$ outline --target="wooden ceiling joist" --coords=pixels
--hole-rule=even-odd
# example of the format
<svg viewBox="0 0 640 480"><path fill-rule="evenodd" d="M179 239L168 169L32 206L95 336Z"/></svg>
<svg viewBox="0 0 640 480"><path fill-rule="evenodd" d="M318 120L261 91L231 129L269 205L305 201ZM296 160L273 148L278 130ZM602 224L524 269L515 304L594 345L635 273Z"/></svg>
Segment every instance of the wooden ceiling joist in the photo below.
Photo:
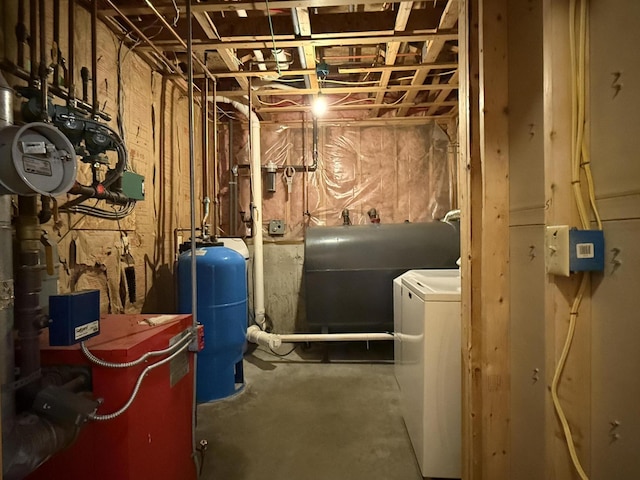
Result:
<svg viewBox="0 0 640 480"><path fill-rule="evenodd" d="M381 4L381 0L276 0L276 1L262 2L246 2L241 1L237 2L215 2L195 3L191 6L192 12L234 12L240 10L251 11L282 10L294 8L317 8L347 6L356 4L361 5ZM126 15L131 16L149 14L149 9L145 7L129 7L123 6L119 9ZM175 7L172 5L156 6L156 8L159 12L165 14L175 14ZM99 10L99 13L109 16L117 15L113 9L107 8ZM177 7L181 14L186 12L186 7L178 3Z"/></svg>
<svg viewBox="0 0 640 480"><path fill-rule="evenodd" d="M209 0L193 3L193 50L200 59L208 51L208 69L221 81L218 94L237 98L250 93L253 105L262 116L271 116L277 121L277 113L306 112L312 100L306 96L353 94L368 98L368 102L336 105L328 111L338 110L343 117L349 109L360 122L366 109L369 117L376 117L382 112L393 117L422 115L420 122L428 117L449 118L457 113L457 98L451 93L458 85L456 53L459 0L431 2L403 1L384 3L379 0L275 0L268 2ZM124 36L131 30L148 28L157 18L152 9L140 2L114 1L114 8L100 9L99 15L117 35ZM176 54L183 58L185 47L166 28L153 36L153 41L136 44L136 50L152 67L168 75L176 73ZM167 17L176 15L175 5L167 0L152 0L155 9ZM182 38L186 34L185 3L176 2L180 14L175 29ZM287 56L287 68L273 66L270 52L281 51ZM320 78L316 68L319 61L329 63L327 76ZM300 106L278 101L298 95ZM202 69L197 69L193 78L203 79ZM300 82L277 87L278 82L295 81ZM261 104L259 100L268 98L275 105ZM265 88L268 81L273 88Z"/></svg>
<svg viewBox="0 0 640 480"><path fill-rule="evenodd" d="M352 37L338 36L331 38L294 39L278 41L276 47L281 48L296 48L301 46L310 45L315 47L371 45L390 42L418 42L436 40L445 41L457 39L457 30L448 29L435 32L407 32L400 34L366 36L360 37ZM256 49L272 49L274 44L270 41L223 41L206 40L193 42L193 51L214 50L220 48L243 49L251 50ZM166 51L180 51L184 49L178 42L170 41L155 42L158 47ZM147 50L151 47L141 45L138 49Z"/></svg>
<svg viewBox="0 0 640 480"><path fill-rule="evenodd" d="M397 108L397 105L392 103L388 104L370 104L372 103L359 105L358 104L340 105L331 105L327 107L328 111L339 111L362 110L367 110L373 107L381 109L393 109ZM269 113L300 112L307 112L312 110L311 105L290 105L286 106L272 106L258 107L255 109L259 112ZM453 106L457 105L457 101L451 101L447 102L441 102L437 104L433 102L418 103L413 105L412 108L427 108L435 106L441 107L444 106Z"/></svg>
<svg viewBox="0 0 640 480"><path fill-rule="evenodd" d="M402 65L362 67L351 67L343 65L330 65L330 68L335 68L341 74L376 73L387 71L414 71L425 68L432 69L440 69L445 70L456 69L457 63L432 63L430 64ZM210 71L216 78L265 77L269 78L278 77L295 76L316 74L316 69L306 68L308 69L290 69L278 71L276 70L259 70L235 71L231 72L225 71ZM204 74L195 74L193 78L204 78Z"/></svg>
<svg viewBox="0 0 640 480"><path fill-rule="evenodd" d="M401 2L396 18L394 30L396 32L401 32L405 30L413 5L413 1ZM387 46L385 60L385 65L390 66L395 65L398 52L402 42L393 41L388 43ZM379 84L382 87L386 87L391 77L392 70L387 70L382 72ZM379 91L376 95L374 104L382 104L384 99L385 91ZM371 115L373 117L377 117L379 110L377 107L372 110Z"/></svg>
<svg viewBox="0 0 640 480"><path fill-rule="evenodd" d="M457 69L457 63L430 63L428 64L402 65L390 65L366 67L337 67L339 73L360 73L394 71L400 72L403 71L413 71L423 69Z"/></svg>
<svg viewBox="0 0 640 480"><path fill-rule="evenodd" d="M256 94L260 96L289 96L315 94L322 93L327 95L334 94L343 94L376 93L380 91L395 92L414 91L425 91L445 89L452 90L458 88L458 85L445 84L439 85L396 85L384 87L376 86L361 86L339 87L316 89L309 88L279 89L270 89L257 90ZM228 91L220 91L218 94L229 97L237 97L246 95L246 91L234 90Z"/></svg>
<svg viewBox="0 0 640 480"><path fill-rule="evenodd" d="M305 76L309 88L315 89L319 87L318 79L316 71L316 63L317 65L315 46L311 44L306 44L301 47L302 52L300 52L300 63L305 68L314 70L313 72ZM310 17L307 7L298 7L293 9L293 13L296 17L300 36L310 38L312 33Z"/></svg>
<svg viewBox="0 0 640 480"><path fill-rule="evenodd" d="M458 0L449 0L445 8L439 27L441 29L453 28L457 24L458 18ZM443 38L433 38L428 42L423 62L427 63L436 61L442 50L446 40ZM411 91L407 93L404 103L398 111L398 116L406 115L418 92ZM412 81L412 85L420 85L424 83L429 74L430 69L424 69L416 72Z"/></svg>

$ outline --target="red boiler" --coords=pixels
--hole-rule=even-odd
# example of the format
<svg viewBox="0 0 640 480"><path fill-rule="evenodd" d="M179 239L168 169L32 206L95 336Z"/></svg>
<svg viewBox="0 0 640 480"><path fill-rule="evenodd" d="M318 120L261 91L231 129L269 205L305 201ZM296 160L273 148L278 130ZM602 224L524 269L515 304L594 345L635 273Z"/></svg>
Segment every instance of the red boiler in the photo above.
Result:
<svg viewBox="0 0 640 480"><path fill-rule="evenodd" d="M93 421L84 427L73 445L47 461L28 478L32 480L50 480L54 479L77 480L90 478L94 480L189 480L197 477L192 454L192 405L194 392L193 353L185 352L170 362L151 371L143 381L136 399L122 415L109 421ZM158 315L108 315L101 318L101 334L87 341L86 345L94 355L106 361L120 363L132 361L149 351L165 349L180 336L192 323L192 315L179 315L163 316L166 322L157 326L149 326L145 321ZM107 414L118 410L126 403L142 370L164 357L155 357L140 365L128 368L106 368L90 364L77 345L69 347L49 347L47 331L41 337L42 361L43 367L58 365L91 365L93 396L105 399L97 414Z"/></svg>

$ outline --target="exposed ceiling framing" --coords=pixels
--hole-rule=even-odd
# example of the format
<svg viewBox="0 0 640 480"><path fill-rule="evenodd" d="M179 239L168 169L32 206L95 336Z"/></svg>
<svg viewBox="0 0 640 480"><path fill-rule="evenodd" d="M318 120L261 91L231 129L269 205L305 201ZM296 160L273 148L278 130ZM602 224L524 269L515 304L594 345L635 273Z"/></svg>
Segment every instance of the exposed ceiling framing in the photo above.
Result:
<svg viewBox="0 0 640 480"><path fill-rule="evenodd" d="M246 97L251 89L252 106L264 120L283 121L295 119L309 110L314 97L321 95L327 98L329 105L329 118L364 121L393 120L394 125L404 119L416 121L418 117L447 120L457 114L458 58L458 0L403 1L392 3L373 0L279 0L275 1L193 0L193 49L217 80L218 94L236 98ZM183 45L163 27L145 0L112 0L118 11L103 3L100 15L117 34L127 33L130 41L149 63L168 74L167 63L175 70L184 69L186 58ZM181 36L186 37L187 25L184 1L152 0L153 7L170 22ZM153 46L131 30L132 23L151 40ZM196 66L195 79L202 82L204 70Z"/></svg>

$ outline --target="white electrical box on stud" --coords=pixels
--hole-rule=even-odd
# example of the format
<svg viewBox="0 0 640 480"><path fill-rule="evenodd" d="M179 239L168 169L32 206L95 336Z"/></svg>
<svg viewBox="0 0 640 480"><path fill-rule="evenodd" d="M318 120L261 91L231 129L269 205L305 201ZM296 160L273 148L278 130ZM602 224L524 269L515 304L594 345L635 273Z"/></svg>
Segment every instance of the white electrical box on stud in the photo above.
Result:
<svg viewBox="0 0 640 480"><path fill-rule="evenodd" d="M566 225L546 226L545 241L545 263L547 273L555 275L568 276L573 272L602 272L604 268L604 233L600 230L582 230L574 228L570 228Z"/></svg>
<svg viewBox="0 0 640 480"><path fill-rule="evenodd" d="M570 276L569 255L569 225L546 226L545 237L545 264L547 273L555 275L566 276Z"/></svg>

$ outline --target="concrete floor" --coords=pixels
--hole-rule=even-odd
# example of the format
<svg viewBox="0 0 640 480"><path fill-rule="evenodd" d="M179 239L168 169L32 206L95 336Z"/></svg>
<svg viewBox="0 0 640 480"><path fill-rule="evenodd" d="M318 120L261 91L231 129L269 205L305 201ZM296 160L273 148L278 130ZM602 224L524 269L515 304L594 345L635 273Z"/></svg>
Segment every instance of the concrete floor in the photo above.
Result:
<svg viewBox="0 0 640 480"><path fill-rule="evenodd" d="M372 342L369 351L364 343L334 344L329 346L329 363L322 363L324 350L319 344L306 349L299 348L287 358L277 357L259 347L244 357L246 388L233 398L199 406L197 439L207 439L208 447L204 460L202 480L422 480L400 413L397 384L393 372L393 349L389 342Z"/></svg>

